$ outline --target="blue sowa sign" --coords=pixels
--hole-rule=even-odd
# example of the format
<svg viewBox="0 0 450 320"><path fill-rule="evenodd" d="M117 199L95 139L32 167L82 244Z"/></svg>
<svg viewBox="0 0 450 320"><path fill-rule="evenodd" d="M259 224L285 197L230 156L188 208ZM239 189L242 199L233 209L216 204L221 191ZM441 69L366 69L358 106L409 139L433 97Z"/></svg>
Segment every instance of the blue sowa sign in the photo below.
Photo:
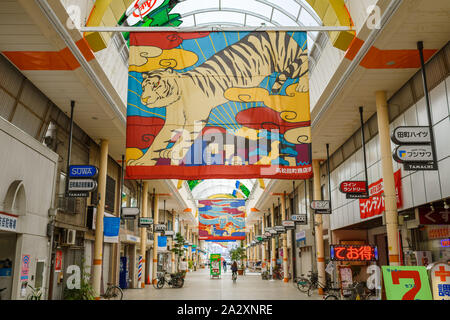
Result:
<svg viewBox="0 0 450 320"><path fill-rule="evenodd" d="M98 168L94 166L88 165L74 165L70 166L70 177L73 178L94 178L97 176L98 172Z"/></svg>

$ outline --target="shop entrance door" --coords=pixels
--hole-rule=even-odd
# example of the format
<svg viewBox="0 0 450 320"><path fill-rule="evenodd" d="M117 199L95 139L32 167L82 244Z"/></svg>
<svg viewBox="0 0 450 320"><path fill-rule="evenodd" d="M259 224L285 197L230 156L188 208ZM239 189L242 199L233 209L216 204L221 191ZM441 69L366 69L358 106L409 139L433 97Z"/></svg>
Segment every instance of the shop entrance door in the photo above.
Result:
<svg viewBox="0 0 450 320"><path fill-rule="evenodd" d="M0 292L0 296L1 300L10 300L12 292L13 280L14 273L13 266L15 258L16 244L17 235L15 233L5 232L0 232L0 290L5 289Z"/></svg>
<svg viewBox="0 0 450 320"><path fill-rule="evenodd" d="M388 234L380 234L376 235L376 243L378 250L379 257L378 262L378 266L385 266L389 264L388 256L387 235Z"/></svg>

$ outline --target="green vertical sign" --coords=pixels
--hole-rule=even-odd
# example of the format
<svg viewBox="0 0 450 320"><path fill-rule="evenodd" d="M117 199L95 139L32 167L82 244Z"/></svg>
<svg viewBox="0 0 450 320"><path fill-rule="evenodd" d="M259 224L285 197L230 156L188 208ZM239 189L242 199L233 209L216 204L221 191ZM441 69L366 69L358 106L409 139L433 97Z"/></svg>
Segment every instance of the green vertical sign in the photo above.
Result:
<svg viewBox="0 0 450 320"><path fill-rule="evenodd" d="M220 276L221 272L221 254L211 254L210 257L210 276Z"/></svg>
<svg viewBox="0 0 450 320"><path fill-rule="evenodd" d="M387 300L433 300L426 267L422 266L382 266L382 270Z"/></svg>

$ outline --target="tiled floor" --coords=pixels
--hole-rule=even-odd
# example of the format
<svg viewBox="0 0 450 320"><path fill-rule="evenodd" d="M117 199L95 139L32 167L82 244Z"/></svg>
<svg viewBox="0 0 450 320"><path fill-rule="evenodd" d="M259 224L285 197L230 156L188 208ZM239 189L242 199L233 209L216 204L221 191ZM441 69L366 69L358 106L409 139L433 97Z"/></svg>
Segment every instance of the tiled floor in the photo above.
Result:
<svg viewBox="0 0 450 320"><path fill-rule="evenodd" d="M198 271L187 273L183 288L178 289L165 286L163 289L156 289L151 285L147 285L145 289L132 289L124 290L124 300L319 300L323 297L316 294L309 297L297 289L292 282L288 283L284 283L280 280L262 280L259 273L248 273L244 276L239 276L235 284L231 279L231 272L228 272L219 279L210 279L209 273L209 269L202 269Z"/></svg>

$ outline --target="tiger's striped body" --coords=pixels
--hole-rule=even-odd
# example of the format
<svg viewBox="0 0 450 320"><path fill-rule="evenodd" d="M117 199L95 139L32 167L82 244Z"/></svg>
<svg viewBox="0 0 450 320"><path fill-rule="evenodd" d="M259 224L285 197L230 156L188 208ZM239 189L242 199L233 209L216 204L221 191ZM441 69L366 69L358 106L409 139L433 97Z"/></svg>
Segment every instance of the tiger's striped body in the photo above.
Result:
<svg viewBox="0 0 450 320"><path fill-rule="evenodd" d="M201 65L194 69L184 73L179 73L169 69L160 69L143 74L144 80L142 84L143 90L141 102L149 108L167 107L167 116L165 126L157 136L150 148L142 158L132 162L128 165L147 165L154 164L154 160L160 158L174 158L171 150L166 149L167 142L173 138L173 132L183 130L189 132L189 136L182 139L178 139L172 149L180 148L187 150L206 124L210 113L212 109L227 102L225 92L231 88L252 88L259 87L263 80L272 74L277 73L277 77L272 88L272 93L279 93L287 79L301 78L296 91L308 92L308 71L307 54L291 36L285 32L252 32L238 42L218 52ZM203 122L201 127L194 128L194 123ZM180 155L180 159L188 152L184 150ZM183 123L182 129L178 126Z"/></svg>
<svg viewBox="0 0 450 320"><path fill-rule="evenodd" d="M191 78L195 84L209 96L224 92L229 88L238 87L254 87L253 78L267 77L275 72L280 73L272 89L273 93L278 93L286 80L289 78L299 78L303 76L308 72L307 68L301 68L307 58L307 54L292 37L285 32L255 32L250 34L237 43L232 45L217 53L199 67L181 75Z"/></svg>

